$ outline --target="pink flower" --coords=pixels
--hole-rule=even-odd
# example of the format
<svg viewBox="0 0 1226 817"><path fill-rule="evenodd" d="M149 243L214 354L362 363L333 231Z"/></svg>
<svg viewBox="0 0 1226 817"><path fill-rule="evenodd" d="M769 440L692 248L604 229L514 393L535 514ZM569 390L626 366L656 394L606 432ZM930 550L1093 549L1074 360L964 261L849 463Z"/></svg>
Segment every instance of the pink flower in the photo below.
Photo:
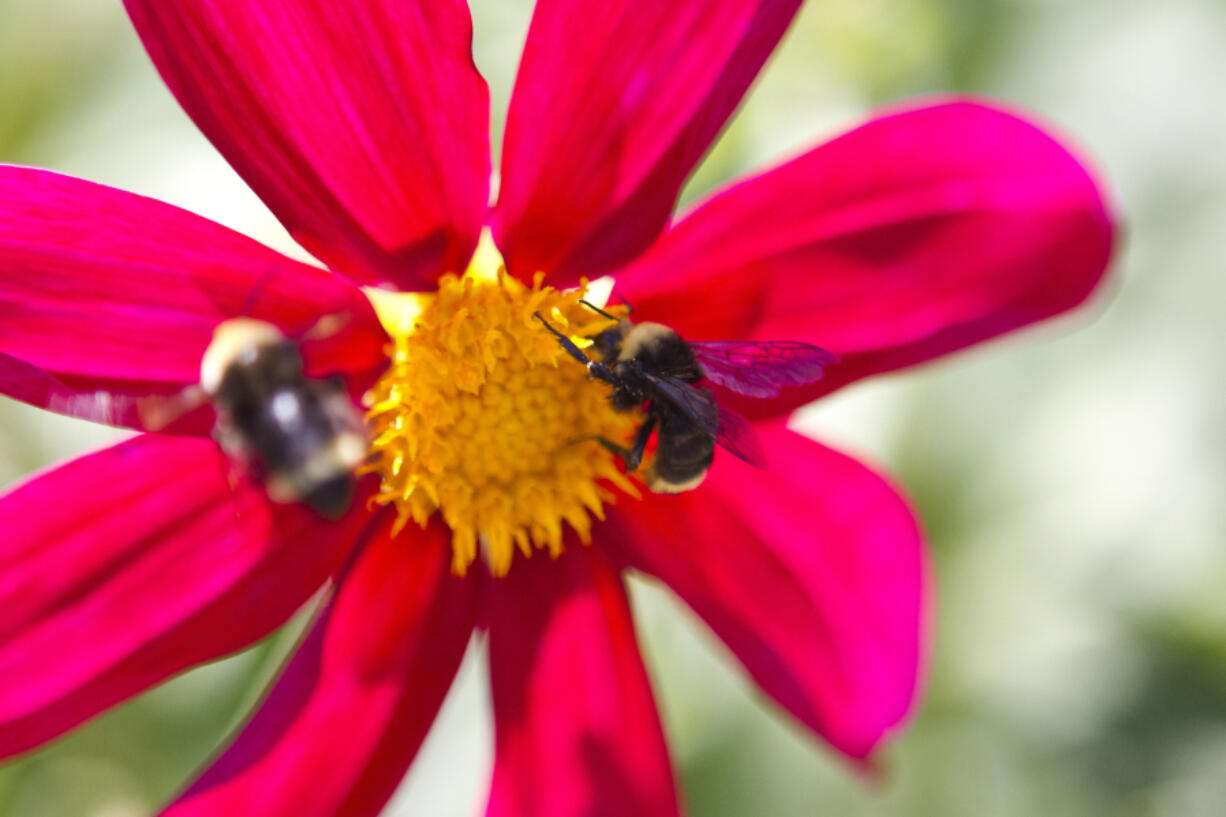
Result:
<svg viewBox="0 0 1226 817"><path fill-rule="evenodd" d="M214 326L244 312L298 333L326 314L350 316L342 333L305 346L311 372L342 372L356 399L388 372L388 336L358 283L433 292L445 271L463 271L487 222L513 276L567 287L609 273L639 316L669 324L690 339L791 339L820 344L843 358L823 381L764 402L722 397L757 422L773 468L763 472L719 454L705 484L690 494L609 500L606 474L578 479L587 510L524 501L488 518L479 503L513 496L464 482L451 500L445 471L431 500L369 481L348 517L325 524L301 507L270 504L260 486L228 483L206 407L172 424L35 477L0 499L0 754L27 751L178 672L245 647L273 631L324 586L331 592L307 637L250 723L166 814L375 815L420 747L475 628L488 631L497 743L490 816L677 815L674 777L632 625L621 572L632 567L665 582L712 627L768 696L847 756L864 759L908 716L923 652L924 556L915 518L892 486L860 463L784 428L790 410L862 377L919 363L1072 309L1099 283L1112 250L1113 223L1092 175L1050 135L1014 114L978 101L946 100L894 110L769 172L732 185L672 224L678 192L790 22L800 0L714 0L637 4L615 0L540 0L509 111L498 203L488 215L488 93L470 58L471 21L462 1L125 0L155 65L191 117L325 270L297 263L211 222L158 202L41 170L0 167L0 391L43 407L141 429L140 399L193 385ZM505 397L534 382L490 341L490 361L443 360L446 375L470 375ZM467 395L438 406L479 406L466 420L518 446L518 415L485 429L486 405ZM556 370L582 390L601 389L565 358ZM468 570L478 539L494 552L491 570ZM396 343L423 350L444 317ZM446 449L461 438L421 432L411 442ZM514 543L555 551L509 564ZM530 346L530 320L498 329ZM408 409L431 397L408 389ZM578 533L557 542L563 518ZM507 520L505 536L480 520ZM540 355L558 353L541 331Z"/></svg>

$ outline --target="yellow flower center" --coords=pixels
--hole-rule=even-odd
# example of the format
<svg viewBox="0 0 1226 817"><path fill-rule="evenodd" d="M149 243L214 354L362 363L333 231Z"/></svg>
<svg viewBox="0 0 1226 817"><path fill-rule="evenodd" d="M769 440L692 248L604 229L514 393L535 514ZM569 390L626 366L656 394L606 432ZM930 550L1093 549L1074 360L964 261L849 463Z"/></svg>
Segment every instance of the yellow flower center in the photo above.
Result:
<svg viewBox="0 0 1226 817"><path fill-rule="evenodd" d="M591 518L604 519L603 504L614 501L613 485L636 497L638 491L595 437L621 442L629 440L642 418L610 407L607 388L589 379L584 368L568 357L533 314L537 312L581 344L613 323L579 302L587 287L565 293L543 285L539 274L531 288L507 276L492 241L484 240L464 276L444 275L436 295L369 293L393 341L391 366L368 396L373 442L368 468L383 477L377 503L394 504L398 512L397 533L410 519L423 527L437 510L453 533L453 571L463 576L482 548L494 576L506 575L516 548L526 557L535 549L547 549L554 557L562 552L565 522L585 545L590 542Z"/></svg>

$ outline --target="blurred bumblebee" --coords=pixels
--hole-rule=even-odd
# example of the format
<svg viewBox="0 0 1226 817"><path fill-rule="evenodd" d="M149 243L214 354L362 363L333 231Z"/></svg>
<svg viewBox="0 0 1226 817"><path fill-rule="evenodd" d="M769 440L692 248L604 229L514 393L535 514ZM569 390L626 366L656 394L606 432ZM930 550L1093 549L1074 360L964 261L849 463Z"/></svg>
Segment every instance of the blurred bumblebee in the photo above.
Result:
<svg viewBox="0 0 1226 817"><path fill-rule="evenodd" d="M366 455L366 437L363 421L340 379L319 379L305 376L300 346L270 323L249 318L234 318L219 324L201 362L200 390L213 404L217 419L214 434L222 448L264 480L269 496L277 502L302 502L330 520L343 515L352 501L356 479L353 473Z"/></svg>
<svg viewBox="0 0 1226 817"><path fill-rule="evenodd" d="M836 354L811 344L789 341L749 341L687 342L668 326L651 322L636 323L610 314L584 301L585 306L618 323L591 339L595 361L538 313L534 314L571 357L585 365L590 376L613 385L610 401L621 412L643 407L644 419L629 447L603 438L592 438L623 460L628 472L638 469L653 431L658 435L655 456L644 477L650 491L678 494L696 488L704 480L713 460L716 443L758 468L766 463L759 443L745 419L717 404L710 390L696 384L703 380L748 396L766 398L777 396L783 388L820 381L826 367L839 362Z"/></svg>

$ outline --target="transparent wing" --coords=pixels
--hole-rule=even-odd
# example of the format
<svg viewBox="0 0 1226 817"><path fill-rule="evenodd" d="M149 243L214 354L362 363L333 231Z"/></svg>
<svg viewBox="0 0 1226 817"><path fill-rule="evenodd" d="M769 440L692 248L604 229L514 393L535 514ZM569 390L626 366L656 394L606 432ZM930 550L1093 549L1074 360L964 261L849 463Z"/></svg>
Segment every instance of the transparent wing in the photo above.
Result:
<svg viewBox="0 0 1226 817"><path fill-rule="evenodd" d="M644 376L653 384L658 396L665 399L684 412L692 419L707 433L713 437L717 436L719 431L719 410L709 392L672 377L643 371Z"/></svg>
<svg viewBox="0 0 1226 817"><path fill-rule="evenodd" d="M643 372L655 387L659 398L666 399L684 412L720 445L738 457L756 467L766 468L766 460L760 442L747 421L738 414L718 406L709 392L672 377Z"/></svg>
<svg viewBox="0 0 1226 817"><path fill-rule="evenodd" d="M716 384L742 394L758 398L776 397L784 387L804 385L821 379L827 366L836 364L839 360L837 354L810 344L794 341L708 341L689 343L707 379Z"/></svg>
<svg viewBox="0 0 1226 817"><path fill-rule="evenodd" d="M88 390L77 387L40 368L0 352L0 392L31 404L68 416L117 427L141 428L150 431L160 431L205 404L203 391L193 387L176 394L158 395L135 395L99 389Z"/></svg>
<svg viewBox="0 0 1226 817"><path fill-rule="evenodd" d="M741 459L757 468L767 468L767 462L760 440L746 419L730 410L719 406L719 432L716 436L717 443Z"/></svg>

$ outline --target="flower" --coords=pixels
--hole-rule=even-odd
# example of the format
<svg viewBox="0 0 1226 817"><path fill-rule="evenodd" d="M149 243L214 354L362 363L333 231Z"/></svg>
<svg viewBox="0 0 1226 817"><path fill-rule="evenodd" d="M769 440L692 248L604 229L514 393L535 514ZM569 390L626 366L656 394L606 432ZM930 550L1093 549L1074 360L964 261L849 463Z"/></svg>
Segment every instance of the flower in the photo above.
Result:
<svg viewBox="0 0 1226 817"><path fill-rule="evenodd" d="M215 325L246 314L299 334L323 316L346 315L339 333L303 344L311 373L341 372L355 399L371 392L375 472L348 516L327 524L297 505L275 505L244 476L233 485L209 435L210 408L28 480L1 499L0 754L20 754L180 671L247 646L275 629L326 585L331 590L309 632L257 713L209 769L166 809L166 814L375 815L420 747L475 628L488 631L497 748L489 815L678 814L670 761L635 638L622 572L635 568L671 586L719 635L766 694L848 757L865 759L911 711L923 646L924 560L917 522L895 488L863 465L785 428L790 410L868 375L909 366L1055 315L1081 303L1100 281L1112 251L1113 224L1095 180L1065 147L1018 115L980 101L943 99L896 109L769 172L730 186L672 224L680 188L791 21L800 0L693 0L664 4L555 0L538 2L509 112L497 205L488 211L488 93L471 60L471 19L463 2L274 0L125 0L154 63L189 115L325 270L289 260L218 225L155 201L41 170L0 167L0 392L47 408L142 429L142 401L193 385ZM639 317L668 323L689 339L802 339L835 350L843 360L822 382L762 402L724 398L755 421L774 467L764 473L720 454L703 487L675 497L644 493L593 444L560 454L558 431L578 422L614 435L635 417L607 413L601 390L529 318L543 305L576 336L593 317L575 304L584 280L610 274ZM474 248L486 223L508 269ZM425 294L367 295L359 283ZM484 545L489 569L472 569Z"/></svg>

